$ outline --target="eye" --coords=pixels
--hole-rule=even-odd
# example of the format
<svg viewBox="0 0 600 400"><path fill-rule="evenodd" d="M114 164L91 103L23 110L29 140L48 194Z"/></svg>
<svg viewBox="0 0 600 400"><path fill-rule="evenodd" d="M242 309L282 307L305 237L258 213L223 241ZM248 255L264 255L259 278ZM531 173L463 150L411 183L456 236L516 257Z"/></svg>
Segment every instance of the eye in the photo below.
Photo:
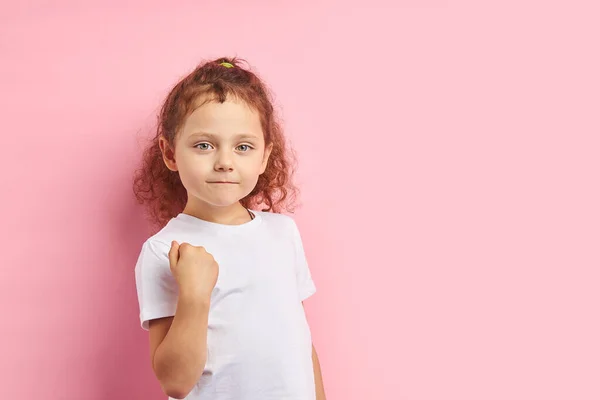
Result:
<svg viewBox="0 0 600 400"><path fill-rule="evenodd" d="M238 150L242 152L246 152L253 148L250 145L246 144L242 144L237 147Z"/></svg>
<svg viewBox="0 0 600 400"><path fill-rule="evenodd" d="M194 147L199 149L202 150L208 150L213 146L208 143L203 142L196 145Z"/></svg>

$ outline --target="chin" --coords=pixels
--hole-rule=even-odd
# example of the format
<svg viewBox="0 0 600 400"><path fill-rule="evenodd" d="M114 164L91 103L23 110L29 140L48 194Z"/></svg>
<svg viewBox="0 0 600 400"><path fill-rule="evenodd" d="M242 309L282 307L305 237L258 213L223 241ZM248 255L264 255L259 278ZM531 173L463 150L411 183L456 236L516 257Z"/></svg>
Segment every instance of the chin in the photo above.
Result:
<svg viewBox="0 0 600 400"><path fill-rule="evenodd" d="M234 191L218 193L211 192L213 193L198 193L194 196L201 202L213 207L228 207L238 203L247 196L251 192L245 193L246 190L232 192Z"/></svg>
<svg viewBox="0 0 600 400"><path fill-rule="evenodd" d="M228 207L238 203L243 197L240 198L236 197L232 197L230 198L220 198L202 199L205 203L209 204L214 207Z"/></svg>

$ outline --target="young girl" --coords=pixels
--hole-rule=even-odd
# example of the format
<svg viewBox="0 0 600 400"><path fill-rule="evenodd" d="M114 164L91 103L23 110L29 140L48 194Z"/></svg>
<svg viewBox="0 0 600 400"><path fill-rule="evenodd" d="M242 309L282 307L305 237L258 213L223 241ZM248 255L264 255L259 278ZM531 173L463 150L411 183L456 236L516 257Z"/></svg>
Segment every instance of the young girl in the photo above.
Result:
<svg viewBox="0 0 600 400"><path fill-rule="evenodd" d="M291 182L291 163L282 130L276 120L269 93L261 80L237 59L221 58L201 65L174 86L162 106L156 136L144 155L142 167L136 174L134 188L138 200L145 204L159 231L144 242L135 269L141 326L149 332L152 368L165 394L173 399L224 400L325 400L318 358L313 345L302 302L316 291L305 257L299 231L293 219L280 213L296 191Z"/></svg>

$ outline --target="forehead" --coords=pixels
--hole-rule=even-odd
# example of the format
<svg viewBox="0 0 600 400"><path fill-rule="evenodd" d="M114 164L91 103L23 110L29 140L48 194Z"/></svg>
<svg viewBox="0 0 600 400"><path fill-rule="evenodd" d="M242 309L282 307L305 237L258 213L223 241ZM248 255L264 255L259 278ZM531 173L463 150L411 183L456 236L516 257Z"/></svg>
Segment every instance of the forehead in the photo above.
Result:
<svg viewBox="0 0 600 400"><path fill-rule="evenodd" d="M253 134L262 137L262 127L259 113L244 102L231 96L229 96L225 102L221 103L217 101L202 99L198 99L196 103L196 107L186 119L182 128L182 134L184 137L192 135L196 133L209 133L214 135L227 136L238 134Z"/></svg>

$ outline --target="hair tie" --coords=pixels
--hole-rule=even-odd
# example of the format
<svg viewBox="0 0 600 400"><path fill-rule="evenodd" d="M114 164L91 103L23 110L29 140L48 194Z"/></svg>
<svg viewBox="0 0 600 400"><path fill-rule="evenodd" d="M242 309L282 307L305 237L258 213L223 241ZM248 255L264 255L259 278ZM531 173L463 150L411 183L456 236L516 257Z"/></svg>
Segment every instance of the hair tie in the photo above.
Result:
<svg viewBox="0 0 600 400"><path fill-rule="evenodd" d="M228 62L223 62L221 63L220 64L220 65L225 67L228 68L233 68L234 66L234 65Z"/></svg>

